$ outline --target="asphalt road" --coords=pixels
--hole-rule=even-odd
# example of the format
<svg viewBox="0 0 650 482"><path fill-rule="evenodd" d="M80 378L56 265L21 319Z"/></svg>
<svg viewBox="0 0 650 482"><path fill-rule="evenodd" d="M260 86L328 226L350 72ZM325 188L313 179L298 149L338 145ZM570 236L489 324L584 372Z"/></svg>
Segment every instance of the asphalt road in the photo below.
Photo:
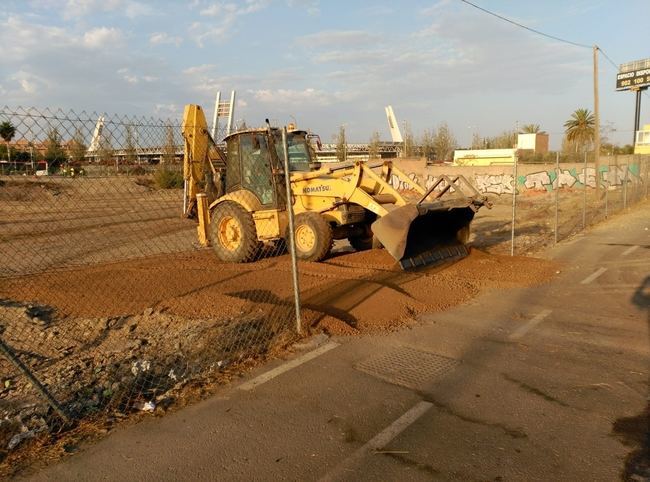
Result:
<svg viewBox="0 0 650 482"><path fill-rule="evenodd" d="M162 418L152 418L134 426L118 430L78 454L30 476L35 480L487 480L618 480L625 475L642 480L648 431L647 411L650 340L648 335L650 294L650 213L646 204L546 253L561 263L559 276L549 285L524 289L488 292L470 303L444 313L424 315L420 325L394 334L324 342L317 351L288 365L283 360L261 368L240 386L232 385L211 399Z"/></svg>

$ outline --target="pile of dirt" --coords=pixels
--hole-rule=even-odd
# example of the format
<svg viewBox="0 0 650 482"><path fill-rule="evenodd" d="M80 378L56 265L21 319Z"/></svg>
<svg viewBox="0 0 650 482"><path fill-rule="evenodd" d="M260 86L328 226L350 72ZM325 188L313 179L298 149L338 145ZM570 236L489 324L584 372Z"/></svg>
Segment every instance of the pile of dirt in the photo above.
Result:
<svg viewBox="0 0 650 482"><path fill-rule="evenodd" d="M53 309L55 318L131 316L149 309L191 319L199 318L224 319L239 316L252 306L285 307L292 304L292 288L288 256L275 257L249 264L221 264L209 250L189 254L149 258L127 262L111 263L4 280L0 286L0 297L39 304ZM440 311L459 304L477 295L482 289L532 285L548 280L557 268L552 262L534 258L493 255L472 248L469 256L452 264L410 272L403 272L386 250L374 250L337 255L323 263L300 263L300 282L303 305L310 325L337 334L361 333L396 328L422 311ZM346 325L334 330L335 320Z"/></svg>

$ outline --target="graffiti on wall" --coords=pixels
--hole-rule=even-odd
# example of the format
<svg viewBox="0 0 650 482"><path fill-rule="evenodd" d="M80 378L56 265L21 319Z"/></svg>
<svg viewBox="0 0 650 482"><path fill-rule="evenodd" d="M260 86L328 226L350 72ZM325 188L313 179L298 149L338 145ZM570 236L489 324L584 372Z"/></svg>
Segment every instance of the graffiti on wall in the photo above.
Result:
<svg viewBox="0 0 650 482"><path fill-rule="evenodd" d="M596 188L597 177L595 168L589 166L585 169L560 169L558 174L555 169L539 171L517 176L517 192L529 190L536 191L552 191L559 188L581 188L585 185L590 188ZM498 195L511 194L515 188L514 175L507 173L499 174L474 174L473 183L481 193ZM600 166L599 172L602 186L618 187L626 183L638 182L640 178L640 170L638 165L632 165L608 166ZM391 185L398 190L405 191L412 190L414 182L428 190L436 182L437 178L431 174L423 175L412 172L407 174L410 181L403 181L394 174L391 179ZM437 190L443 189L446 184L442 183L437 187Z"/></svg>
<svg viewBox="0 0 650 482"><path fill-rule="evenodd" d="M512 174L480 174L475 176L475 185L480 192L499 195L504 194L512 194L514 189L514 178Z"/></svg>

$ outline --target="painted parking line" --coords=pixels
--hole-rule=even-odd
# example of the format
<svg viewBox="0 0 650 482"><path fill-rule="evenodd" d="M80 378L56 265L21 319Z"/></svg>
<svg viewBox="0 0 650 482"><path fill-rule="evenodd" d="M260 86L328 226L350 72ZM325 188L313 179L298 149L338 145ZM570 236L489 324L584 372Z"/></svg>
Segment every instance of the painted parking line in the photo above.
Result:
<svg viewBox="0 0 650 482"><path fill-rule="evenodd" d="M356 465L366 456L373 451L382 449L392 440L405 430L434 405L431 402L421 401L388 426L350 456L319 480L322 482L336 481L342 479L344 475L350 477L350 470Z"/></svg>
<svg viewBox="0 0 650 482"><path fill-rule="evenodd" d="M521 326L512 333L509 337L509 339L516 340L521 338L529 331L538 325L552 313L552 309L545 309L536 315L530 320L525 324Z"/></svg>
<svg viewBox="0 0 650 482"><path fill-rule="evenodd" d="M592 282L602 275L604 273L607 271L607 268L602 267L581 281L580 284L588 284Z"/></svg>
<svg viewBox="0 0 650 482"><path fill-rule="evenodd" d="M621 252L621 256L626 256L630 254L640 247L638 246L640 245L634 245L625 250L622 254Z"/></svg>
<svg viewBox="0 0 650 482"><path fill-rule="evenodd" d="M339 346L339 344L335 342L330 342L312 351L279 366L248 381L243 383L237 387L239 389L249 391L262 384L286 372L311 360Z"/></svg>

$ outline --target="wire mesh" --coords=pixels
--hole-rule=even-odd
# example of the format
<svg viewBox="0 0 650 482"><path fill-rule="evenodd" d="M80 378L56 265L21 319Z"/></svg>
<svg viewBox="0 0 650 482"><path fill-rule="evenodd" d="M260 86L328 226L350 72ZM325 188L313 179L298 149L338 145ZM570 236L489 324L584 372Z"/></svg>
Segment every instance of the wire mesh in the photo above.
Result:
<svg viewBox="0 0 650 482"><path fill-rule="evenodd" d="M286 205L286 195L277 172L275 148L261 133L242 136L242 167L240 183L255 195L233 198L212 210L209 228L210 249L198 242L196 220L184 216L183 139L179 120L4 107L0 112L0 121L13 127L0 149L0 246L3 256L0 273L0 420L7 421L0 431L0 460L5 448L15 449L25 438L60 428L62 421L56 405L72 421L94 416L124 417L133 412L158 410L173 404L190 382L218 374L252 358L267 355L295 339L295 311L284 225L269 213ZM244 206L263 212L256 220Z"/></svg>

